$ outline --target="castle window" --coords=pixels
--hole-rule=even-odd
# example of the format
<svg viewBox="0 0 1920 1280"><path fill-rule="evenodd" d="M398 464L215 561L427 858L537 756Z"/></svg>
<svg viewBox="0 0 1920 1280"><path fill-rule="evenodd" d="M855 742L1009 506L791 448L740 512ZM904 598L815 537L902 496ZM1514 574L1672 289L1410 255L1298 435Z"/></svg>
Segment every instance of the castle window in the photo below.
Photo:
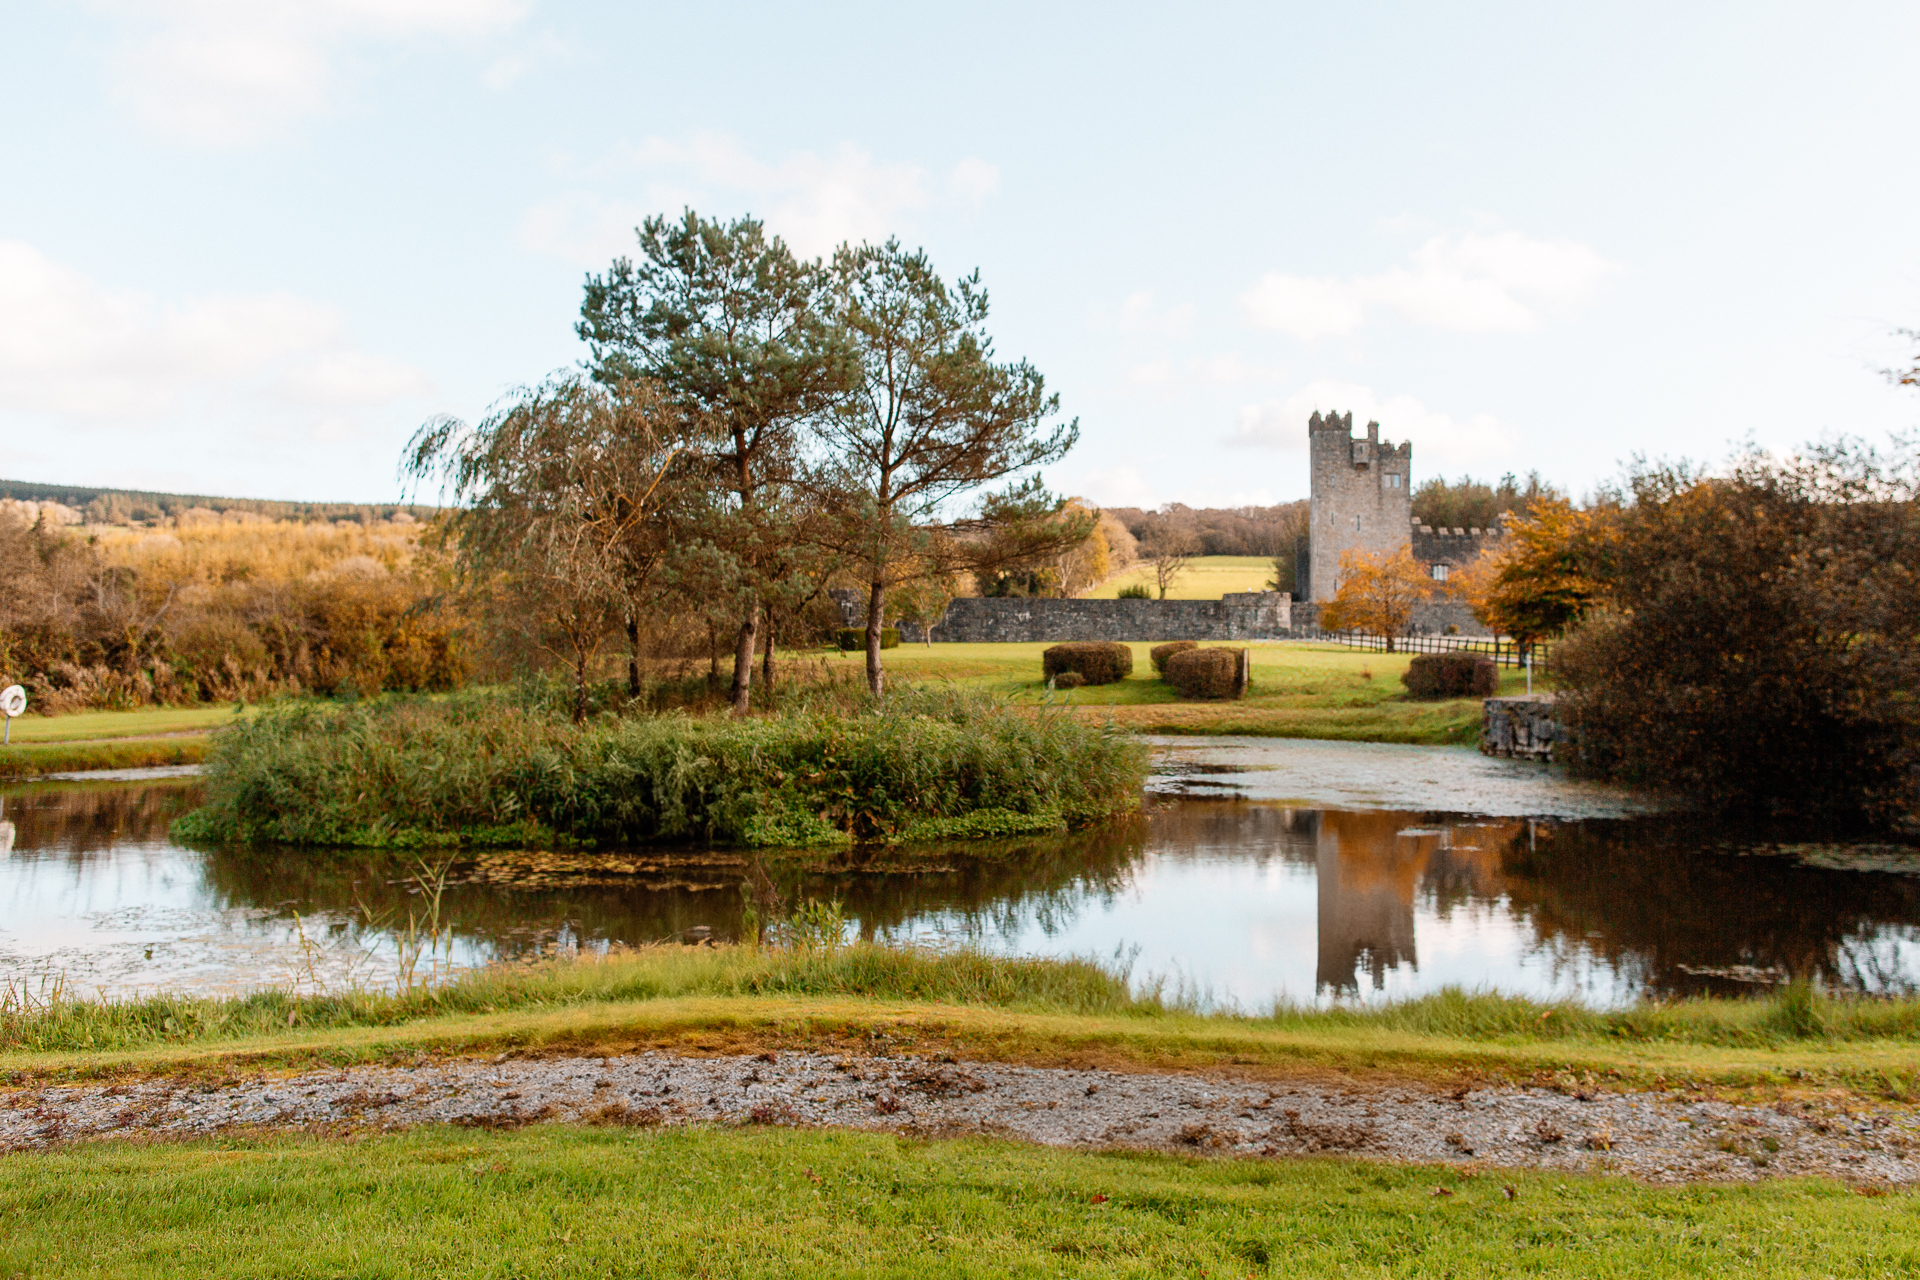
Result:
<svg viewBox="0 0 1920 1280"><path fill-rule="evenodd" d="M1385 478L1386 487L1392 489L1403 487L1404 481L1404 477L1397 474L1387 474Z"/></svg>
<svg viewBox="0 0 1920 1280"><path fill-rule="evenodd" d="M1430 566L1430 572L1432 580L1443 582L1448 580L1449 572L1449 566L1444 563L1436 563Z"/></svg>

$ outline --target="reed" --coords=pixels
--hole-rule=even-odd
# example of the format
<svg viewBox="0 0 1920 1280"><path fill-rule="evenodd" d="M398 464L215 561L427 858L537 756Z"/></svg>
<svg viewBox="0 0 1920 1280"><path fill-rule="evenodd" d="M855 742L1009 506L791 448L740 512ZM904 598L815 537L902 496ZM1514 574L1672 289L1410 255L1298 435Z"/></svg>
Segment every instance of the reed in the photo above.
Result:
<svg viewBox="0 0 1920 1280"><path fill-rule="evenodd" d="M268 712L219 734L208 761L206 806L180 821L180 839L369 847L706 842L767 847L1005 834L1052 829L1132 808L1146 775L1146 751L1127 734L1060 716L1026 714L984 695L946 689L906 690L878 700L830 686L798 695L782 714L752 718L604 715L577 726L507 690L440 697L396 697L350 705L296 705Z"/></svg>

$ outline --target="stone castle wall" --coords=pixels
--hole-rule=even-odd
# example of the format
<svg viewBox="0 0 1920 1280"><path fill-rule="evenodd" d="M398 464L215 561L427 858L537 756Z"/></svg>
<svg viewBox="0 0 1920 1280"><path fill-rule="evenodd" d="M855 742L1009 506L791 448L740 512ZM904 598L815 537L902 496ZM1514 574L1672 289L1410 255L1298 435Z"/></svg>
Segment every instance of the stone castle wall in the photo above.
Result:
<svg viewBox="0 0 1920 1280"><path fill-rule="evenodd" d="M1023 598L966 597L954 600L931 630L933 641L966 643L1100 640L1130 642L1183 640L1220 641L1283 638L1293 633L1290 598L1281 592L1231 593L1216 601L1176 600ZM831 594L841 608L844 625L855 627L865 624L865 600L858 591L835 591ZM926 637L919 624L903 620L897 623L903 642L920 642Z"/></svg>
<svg viewBox="0 0 1920 1280"><path fill-rule="evenodd" d="M1351 413L1322 416L1317 412L1309 419L1310 493L1309 570L1305 596L1314 603L1329 600L1337 593L1340 556L1353 550L1388 557L1408 546L1411 525L1411 443L1395 446L1379 439L1379 423L1369 422L1364 438L1354 439Z"/></svg>

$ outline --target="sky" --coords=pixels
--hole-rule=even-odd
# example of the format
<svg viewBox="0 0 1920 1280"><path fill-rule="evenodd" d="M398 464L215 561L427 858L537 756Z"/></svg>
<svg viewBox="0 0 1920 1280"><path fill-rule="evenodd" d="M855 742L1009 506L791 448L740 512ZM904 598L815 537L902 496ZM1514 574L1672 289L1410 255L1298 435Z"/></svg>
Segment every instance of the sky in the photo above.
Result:
<svg viewBox="0 0 1920 1280"><path fill-rule="evenodd" d="M1880 376L1914 350L1895 330L1920 327L1919 6L1907 3L1044 5L662 5L551 0L0 0L0 478L272 498L379 501L401 496L396 460L412 431L438 413L476 419L506 393L585 358L574 332L584 277L631 250L634 225L651 213L754 214L806 256L892 235L925 249L947 276L981 271L999 355L1032 360L1082 429L1079 446L1045 475L1052 488L1109 505L1266 505L1307 495L1306 420L1313 410L1348 411L1413 444L1414 478L1532 472L1581 494L1638 456L1715 461L1748 440L1773 449L1846 432L1878 440L1920 424L1920 397Z"/></svg>

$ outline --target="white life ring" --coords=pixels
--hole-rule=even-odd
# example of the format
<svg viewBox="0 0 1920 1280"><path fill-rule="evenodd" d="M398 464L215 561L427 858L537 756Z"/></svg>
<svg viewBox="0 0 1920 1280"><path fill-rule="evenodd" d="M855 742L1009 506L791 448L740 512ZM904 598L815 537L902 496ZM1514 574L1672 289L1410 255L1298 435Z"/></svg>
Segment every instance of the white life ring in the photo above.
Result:
<svg viewBox="0 0 1920 1280"><path fill-rule="evenodd" d="M21 685L15 684L0 691L0 714L4 714L8 719L15 718L25 713L27 702L27 692Z"/></svg>

